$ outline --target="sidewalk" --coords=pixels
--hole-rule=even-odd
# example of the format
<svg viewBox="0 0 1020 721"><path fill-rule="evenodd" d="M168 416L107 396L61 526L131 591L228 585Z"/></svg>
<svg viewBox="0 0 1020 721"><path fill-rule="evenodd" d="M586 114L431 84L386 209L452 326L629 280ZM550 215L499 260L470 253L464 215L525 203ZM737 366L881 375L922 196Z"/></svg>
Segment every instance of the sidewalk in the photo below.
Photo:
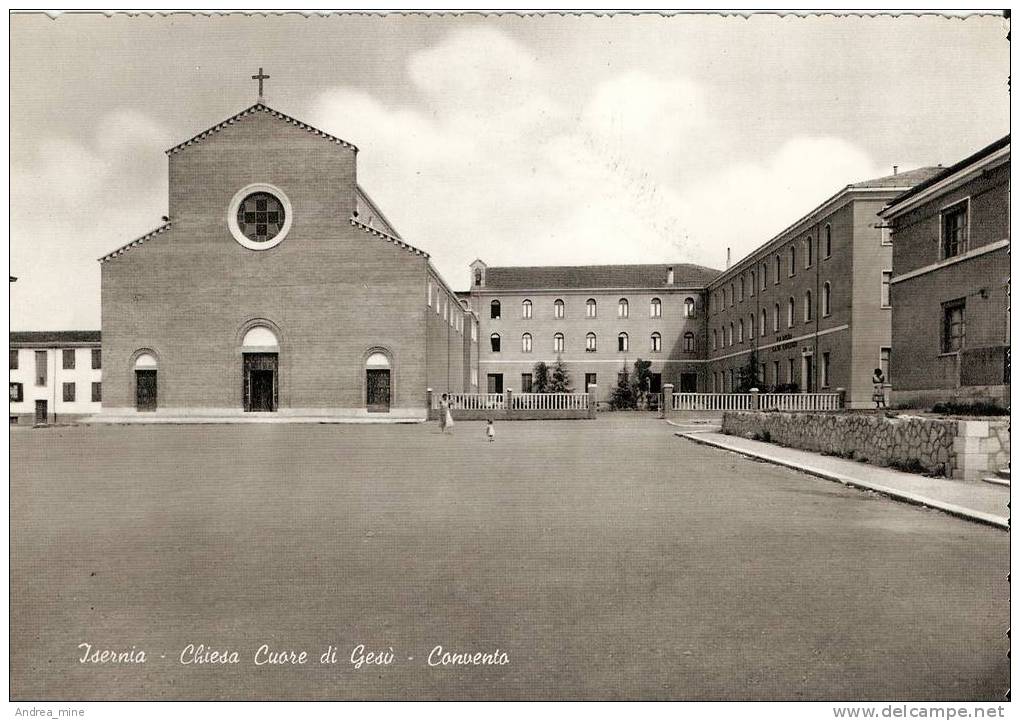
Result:
<svg viewBox="0 0 1020 721"><path fill-rule="evenodd" d="M1009 487L979 482L967 482L943 478L932 478L844 459L723 434L709 430L685 430L674 433L679 437L763 460L851 486L872 490L899 500L935 508L957 516L1009 530Z"/></svg>

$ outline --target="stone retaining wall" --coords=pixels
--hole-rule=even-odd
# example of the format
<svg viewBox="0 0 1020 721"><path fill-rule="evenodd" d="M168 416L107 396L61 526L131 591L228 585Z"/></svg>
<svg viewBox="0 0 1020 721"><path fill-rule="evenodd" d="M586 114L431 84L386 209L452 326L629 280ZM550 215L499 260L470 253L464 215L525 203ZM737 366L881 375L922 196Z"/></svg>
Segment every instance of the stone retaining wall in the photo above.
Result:
<svg viewBox="0 0 1020 721"><path fill-rule="evenodd" d="M723 433L772 442L782 445L905 470L968 480L978 480L1009 463L1009 438L1008 421L980 421L941 419L902 415L891 417L875 414L742 412L724 413L722 427Z"/></svg>

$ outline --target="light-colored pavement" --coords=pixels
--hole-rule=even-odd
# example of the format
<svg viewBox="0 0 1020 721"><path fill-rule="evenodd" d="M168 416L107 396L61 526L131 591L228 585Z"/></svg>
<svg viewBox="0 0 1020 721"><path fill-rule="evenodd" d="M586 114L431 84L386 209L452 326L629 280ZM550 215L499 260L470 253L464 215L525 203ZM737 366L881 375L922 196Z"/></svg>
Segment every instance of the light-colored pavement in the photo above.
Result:
<svg viewBox="0 0 1020 721"><path fill-rule="evenodd" d="M749 456L845 484L876 491L897 499L931 507L959 516L1005 529L1009 528L1009 488L987 483L928 477L863 463L753 440L685 425L679 426L676 435L697 442Z"/></svg>

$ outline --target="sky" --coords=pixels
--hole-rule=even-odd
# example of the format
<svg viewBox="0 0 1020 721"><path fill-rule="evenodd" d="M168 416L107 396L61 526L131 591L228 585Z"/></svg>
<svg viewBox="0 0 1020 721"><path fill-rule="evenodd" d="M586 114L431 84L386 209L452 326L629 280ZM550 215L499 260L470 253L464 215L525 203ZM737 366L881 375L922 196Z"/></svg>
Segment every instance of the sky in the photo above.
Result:
<svg viewBox="0 0 1020 721"><path fill-rule="evenodd" d="M688 262L724 268L727 247L739 259L849 183L925 165L951 164L1009 132L1007 21L995 16L808 17L691 15L455 16L417 15L243 16L12 15L10 42L10 234L12 330L96 329L100 328L100 267L97 258L158 226L167 209L167 149L251 105L258 94L251 74L266 69L266 104L359 146L358 179L406 241L429 252L437 269L456 290L469 286L468 264L478 256L490 265Z"/></svg>

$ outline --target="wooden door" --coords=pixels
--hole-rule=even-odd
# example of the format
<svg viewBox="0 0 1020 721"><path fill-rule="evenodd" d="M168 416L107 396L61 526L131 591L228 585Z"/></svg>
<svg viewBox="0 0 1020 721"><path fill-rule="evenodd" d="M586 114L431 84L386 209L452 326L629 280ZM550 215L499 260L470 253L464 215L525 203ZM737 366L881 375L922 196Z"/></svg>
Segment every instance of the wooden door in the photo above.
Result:
<svg viewBox="0 0 1020 721"><path fill-rule="evenodd" d="M136 411L151 412L157 409L157 370L136 370Z"/></svg>
<svg viewBox="0 0 1020 721"><path fill-rule="evenodd" d="M367 410L371 412L388 412L390 408L390 369L366 369L366 388Z"/></svg>
<svg viewBox="0 0 1020 721"><path fill-rule="evenodd" d="M275 412L278 407L278 353L245 353L243 357L243 376L244 380L243 397L243 407L246 412Z"/></svg>

